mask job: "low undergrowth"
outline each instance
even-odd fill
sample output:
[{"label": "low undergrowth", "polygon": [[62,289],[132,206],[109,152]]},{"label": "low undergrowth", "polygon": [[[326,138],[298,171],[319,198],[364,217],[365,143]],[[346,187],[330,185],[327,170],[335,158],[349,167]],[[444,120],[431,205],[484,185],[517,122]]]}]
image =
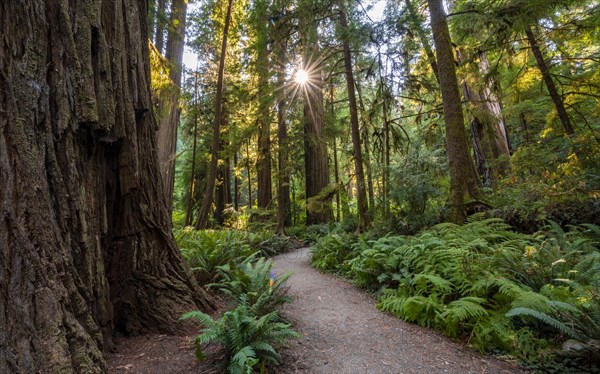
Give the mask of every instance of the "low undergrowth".
[{"label": "low undergrowth", "polygon": [[282,358],[276,350],[286,343],[288,339],[299,336],[290,326],[282,321],[278,314],[278,308],[291,299],[287,296],[286,282],[291,274],[276,275],[272,268],[272,261],[262,256],[276,254],[288,250],[291,245],[290,239],[262,233],[253,233],[230,231],[190,231],[182,230],[175,234],[182,252],[200,283],[205,286],[216,290],[227,296],[233,301],[234,307],[216,320],[204,312],[194,311],[183,315],[181,319],[193,319],[203,327],[196,339],[196,357],[202,361],[205,357],[203,349],[205,343],[216,343],[221,346],[223,354],[222,366],[228,373],[240,373],[265,372],[269,366],[278,364]]},{"label": "low undergrowth", "polygon": [[261,257],[270,257],[290,250],[299,244],[291,237],[275,235],[272,231],[263,231],[253,232],[233,230],[191,230],[187,228],[175,231],[175,237],[182,254],[185,259],[190,266],[200,286],[218,282],[223,273],[218,271],[219,266],[230,265],[238,265],[251,259]]},{"label": "low undergrowth", "polygon": [[465,340],[481,351],[512,355],[520,359],[525,367],[546,372],[600,372],[595,363],[600,361],[600,227],[592,225],[573,227],[566,231],[552,221],[542,232],[532,235],[516,233],[500,219],[474,220],[465,225],[440,224],[415,236],[386,236],[371,240],[351,234],[335,234],[319,238],[313,246],[312,265],[322,270],[334,272],[351,279],[356,285],[378,294],[378,308],[419,325],[437,329],[452,337]]}]

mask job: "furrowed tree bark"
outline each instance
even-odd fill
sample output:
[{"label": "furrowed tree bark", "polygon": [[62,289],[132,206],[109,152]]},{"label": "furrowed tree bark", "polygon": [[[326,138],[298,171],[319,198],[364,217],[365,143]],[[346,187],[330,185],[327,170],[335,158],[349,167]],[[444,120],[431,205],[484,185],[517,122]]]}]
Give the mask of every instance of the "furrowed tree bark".
[{"label": "furrowed tree bark", "polygon": [[168,331],[180,313],[208,306],[206,293],[198,286],[181,257],[169,228],[170,220],[163,197],[156,152],[156,125],[151,109],[146,0],[89,0],[75,7],[67,0],[33,0],[25,2],[0,1],[0,119],[0,372],[57,372],[96,373],[107,372],[101,351],[111,349],[113,330],[129,334],[149,330]]},{"label": "furrowed tree bark", "polygon": [[163,184],[163,188],[168,211],[172,211],[177,140],[177,133],[180,116],[179,102],[182,74],[187,0],[172,0],[171,7],[171,17],[166,49],[165,57],[169,63],[169,78],[173,85],[160,94],[157,112],[158,126],[158,154]]},{"label": "furrowed tree bark", "polygon": [[361,146],[360,132],[357,107],[356,95],[354,89],[355,85],[352,68],[352,59],[349,44],[348,26],[345,7],[344,0],[339,0],[339,19],[342,35],[342,39],[345,71],[348,95],[353,147],[357,194],[357,201],[359,221],[358,230],[363,232],[369,227],[371,220],[367,201],[365,179]]},{"label": "furrowed tree bark", "polygon": [[308,81],[300,87],[303,92],[304,151],[307,207],[306,212],[306,224],[309,225],[329,222],[333,217],[331,202],[330,198],[314,200],[311,204],[310,199],[315,199],[329,184],[329,168],[326,142],[323,135],[324,120],[323,122],[324,107],[322,68],[319,58],[320,54],[318,35],[318,23],[315,19],[315,6],[312,1],[302,3],[301,13],[300,36],[303,47],[303,67],[308,75]]},{"label": "furrowed tree bark", "polygon": [[217,224],[222,225],[225,223],[225,217],[224,212],[227,206],[230,202],[230,183],[229,172],[230,174],[229,157],[223,159],[223,154],[229,145],[229,136],[228,132],[229,124],[229,114],[227,96],[223,98],[221,117],[220,140],[218,153],[221,159],[218,163],[216,180],[215,185],[215,208],[213,216]]},{"label": "furrowed tree bark", "polygon": [[258,75],[258,90],[259,94],[258,113],[258,156],[256,165],[257,169],[257,204],[259,208],[268,208],[272,200],[271,149],[270,131],[271,117],[270,108],[272,105],[272,98],[269,85],[270,74],[268,42],[269,38],[267,25],[268,23],[267,2],[264,0],[255,1],[256,32],[257,36],[256,47],[257,52],[256,67]]},{"label": "furrowed tree bark", "polygon": [[215,113],[213,123],[213,135],[211,151],[211,157],[203,199],[198,214],[198,219],[196,225],[196,229],[206,229],[208,225],[208,219],[214,198],[215,181],[216,182],[220,142],[220,124],[222,117],[223,83],[225,64],[225,59],[227,47],[227,42],[230,25],[233,0],[229,0],[228,3],[224,27],[217,80],[215,103]]},{"label": "furrowed tree bark", "polygon": [[446,146],[449,163],[450,179],[450,208],[449,221],[460,224],[464,222],[466,215],[463,202],[477,198],[479,194],[479,188],[474,166],[469,153],[459,90],[451,41],[442,0],[428,0],[431,21],[439,73],[440,85],[442,96],[446,134]]},{"label": "furrowed tree bark", "polygon": [[573,135],[574,131],[563,101],[558,91],[550,73],[549,68],[538,45],[537,40],[530,26],[525,27],[526,35],[535,58],[539,69],[541,73],[550,96],[557,112],[558,116],[565,131],[569,135]]},{"label": "furrowed tree bark", "polygon": [[250,163],[250,153],[249,149],[250,145],[250,139],[248,139],[246,143],[246,163],[247,179],[248,201],[248,209],[252,209],[253,204],[252,189],[252,179]]},{"label": "furrowed tree bark", "polygon": [[383,216],[387,219],[390,213],[390,201],[389,197],[390,187],[390,169],[391,141],[389,114],[388,107],[388,98],[393,99],[388,92],[387,86],[382,71],[382,65],[381,50],[378,48],[378,65],[381,95],[382,101],[382,108],[384,125],[383,132],[384,136],[383,155],[383,162],[384,168],[382,181],[383,187]]}]

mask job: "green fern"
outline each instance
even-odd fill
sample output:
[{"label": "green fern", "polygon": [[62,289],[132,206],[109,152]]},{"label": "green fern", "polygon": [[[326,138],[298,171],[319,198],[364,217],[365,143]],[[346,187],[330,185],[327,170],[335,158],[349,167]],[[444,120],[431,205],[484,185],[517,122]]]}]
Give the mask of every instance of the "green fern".
[{"label": "green fern", "polygon": [[510,310],[506,315],[508,317],[525,317],[532,317],[545,323],[549,325],[564,334],[568,336],[572,337],[576,339],[580,339],[581,337],[574,329],[563,322],[560,321],[548,314],[534,309],[523,307],[518,307]]},{"label": "green fern", "polygon": [[255,315],[262,316],[276,309],[283,304],[291,301],[291,299],[287,294],[288,289],[286,283],[292,273],[287,273],[279,275],[275,274],[272,270],[272,260],[267,260],[264,258],[260,258],[254,263],[247,261],[239,265],[227,264],[217,268],[221,281],[217,283],[210,284],[209,286],[217,289],[239,303],[247,303],[250,309]]},{"label": "green fern", "polygon": [[203,344],[211,342],[221,343],[225,351],[225,359],[229,373],[251,373],[254,366],[259,365],[265,365],[278,364],[282,358],[275,348],[284,344],[291,338],[299,337],[299,334],[292,330],[289,325],[280,322],[276,312],[272,312],[260,317],[256,317],[245,303],[226,313],[220,318],[214,321],[208,314],[196,311],[185,314],[180,319],[192,319],[205,326],[195,340],[197,353],[197,357],[202,360],[205,356],[201,348]]}]

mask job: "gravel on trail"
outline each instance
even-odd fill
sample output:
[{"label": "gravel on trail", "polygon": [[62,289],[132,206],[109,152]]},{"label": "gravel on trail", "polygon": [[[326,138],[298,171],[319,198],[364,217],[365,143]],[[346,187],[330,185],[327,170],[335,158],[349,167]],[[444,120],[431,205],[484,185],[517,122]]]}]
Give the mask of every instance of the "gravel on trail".
[{"label": "gravel on trail", "polygon": [[288,373],[417,373],[522,373],[515,364],[501,361],[491,356],[485,356],[458,342],[453,341],[437,332],[411,324],[377,310],[374,299],[368,294],[356,288],[347,281],[318,271],[309,265],[310,248],[301,248],[274,258],[274,268],[278,274],[293,272],[288,282],[293,302],[283,306],[282,316],[294,325],[295,329],[302,334],[302,338],[292,342],[283,352],[284,363],[277,372]]}]

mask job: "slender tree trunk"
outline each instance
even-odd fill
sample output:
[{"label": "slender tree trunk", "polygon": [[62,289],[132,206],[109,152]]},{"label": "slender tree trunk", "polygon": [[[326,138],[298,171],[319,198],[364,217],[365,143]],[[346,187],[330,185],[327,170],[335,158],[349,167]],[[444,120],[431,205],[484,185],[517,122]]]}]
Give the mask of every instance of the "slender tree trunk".
[{"label": "slender tree trunk", "polygon": [[479,194],[478,182],[474,167],[469,152],[465,130],[459,90],[456,76],[455,61],[452,52],[452,46],[442,0],[428,0],[431,19],[431,23],[436,51],[442,96],[446,131],[446,144],[450,175],[450,210],[449,221],[456,223],[463,223],[466,217],[464,202],[477,198]]},{"label": "slender tree trunk", "polygon": [[252,180],[250,162],[250,151],[249,153],[250,140],[248,139],[246,143],[246,162],[247,174],[248,196],[248,209],[252,209],[253,204],[252,191]]},{"label": "slender tree trunk", "polygon": [[366,174],[367,184],[367,193],[369,205],[369,213],[371,217],[374,217],[375,209],[374,188],[373,183],[373,176],[371,162],[371,151],[369,131],[369,124],[366,118],[366,111],[362,95],[362,91],[360,88],[360,84],[357,83],[355,88],[358,95],[358,101],[360,109],[362,122],[362,142],[364,145],[364,154]]},{"label": "slender tree trunk", "polygon": [[148,30],[148,38],[150,41],[154,41],[157,17],[157,0],[149,0],[148,3],[148,20],[147,24]]},{"label": "slender tree trunk", "polygon": [[384,218],[389,218],[389,178],[390,156],[390,126],[389,122],[388,99],[392,97],[388,92],[387,85],[382,70],[383,65],[380,47],[378,45],[378,68],[380,97],[382,104],[383,130],[384,141],[383,141],[381,162],[383,165],[382,191],[383,203],[383,214]]},{"label": "slender tree trunk", "polygon": [[187,4],[187,0],[172,0],[170,25],[165,56],[169,64],[169,77],[172,83],[172,89],[165,90],[160,96],[157,110],[158,124],[158,153],[164,190],[168,211],[172,211],[177,138],[177,133],[180,115],[179,100],[182,76],[184,41]]},{"label": "slender tree trunk", "polygon": [[[336,188],[336,221],[339,222],[341,217],[340,195],[340,191],[342,187],[341,185],[340,187],[339,168],[337,150],[337,145],[336,136],[333,136],[333,149],[334,169],[334,173]],[[335,121],[334,92],[333,82],[330,86],[330,114],[333,121]]]},{"label": "slender tree trunk", "polygon": [[[383,182],[384,180],[383,193],[384,217],[387,218],[389,217],[390,209],[389,194],[390,188],[389,189],[390,179],[390,153],[391,155],[390,146],[390,127],[388,114],[387,99],[387,95],[385,95],[383,99],[383,107],[382,105],[384,124],[384,165]],[[382,83],[382,89],[386,88],[385,87],[383,81]]]},{"label": "slender tree trunk", "polygon": [[150,330],[169,331],[180,313],[207,306],[206,293],[198,286],[182,259],[170,230],[170,219],[165,205],[156,152],[156,125],[151,109],[149,60],[146,1],[123,0],[119,1],[97,0],[75,8],[66,0],[44,1],[0,1],[0,174],[0,371],[11,373],[100,373],[108,371],[101,352],[112,349],[112,331],[130,334]]},{"label": "slender tree trunk", "polygon": [[237,150],[234,154],[233,162],[234,178],[234,208],[237,213],[239,211],[240,189],[240,178],[239,178],[237,170],[238,166],[238,153]]},{"label": "slender tree trunk", "polygon": [[524,144],[529,145],[531,142],[526,118],[524,113],[520,111],[519,115],[520,123],[524,136]]},{"label": "slender tree trunk", "polygon": [[[277,216],[278,220],[278,233],[285,236],[285,228],[291,225],[290,181],[289,175],[288,156],[289,151],[288,142],[287,125],[285,120],[286,104],[284,95],[279,95],[277,106],[278,138],[278,212]],[[281,89],[285,84],[285,73],[283,68],[286,64],[286,43],[285,38],[281,37],[276,43],[279,55],[279,67],[277,75],[277,87]],[[277,26],[278,34],[282,34],[283,28],[280,20]]]},{"label": "slender tree trunk", "polygon": [[222,117],[223,81],[228,34],[230,25],[233,0],[228,0],[228,3],[224,27],[217,80],[215,104],[215,114],[213,122],[213,133],[211,157],[203,199],[198,214],[198,220],[196,224],[196,229],[205,229],[208,225],[208,218],[213,201],[215,184],[217,175],[218,157],[218,152],[220,144],[220,124]]},{"label": "slender tree trunk", "polygon": [[[221,162],[218,162],[215,186],[215,209],[213,213],[214,220],[220,225],[224,225],[225,221],[224,211],[230,199],[229,163],[229,159],[227,158]],[[229,121],[227,99],[223,97],[223,103],[222,105],[219,149],[218,154],[222,157],[222,155],[228,146],[228,133]]]},{"label": "slender tree trunk", "polygon": [[326,142],[323,135],[324,120],[323,122],[324,107],[322,68],[319,58],[320,54],[319,46],[318,23],[315,19],[314,8],[311,2],[305,4],[301,11],[300,37],[303,45],[303,60],[304,70],[308,73],[309,79],[300,89],[304,92],[304,151],[306,182],[306,197],[307,201],[306,218],[306,225],[330,222],[333,217],[331,202],[332,196],[323,196],[322,192],[329,184],[329,167]]},{"label": "slender tree trunk", "polygon": [[[228,159],[218,164],[217,179],[215,189],[215,207],[214,216],[215,220],[219,225],[223,225],[225,221],[224,211],[229,201],[230,190],[229,181],[229,164]],[[226,141],[222,136],[219,148],[219,153],[222,153],[227,145]],[[226,127],[227,122],[224,117],[222,124],[222,128]]]},{"label": "slender tree trunk", "polygon": [[197,144],[198,118],[198,113],[199,109],[198,104],[198,71],[195,72],[194,89],[194,96],[195,100],[194,117],[193,143],[192,154],[192,160],[190,182],[186,215],[185,225],[188,226],[192,224],[193,220],[193,212],[195,197],[195,172],[196,166]]},{"label": "slender tree trunk", "polygon": [[371,220],[369,214],[366,192],[365,179],[363,164],[359,124],[356,98],[354,88],[355,86],[352,68],[352,60],[349,43],[348,26],[345,9],[344,0],[339,0],[340,12],[340,23],[342,35],[342,39],[345,71],[347,85],[352,135],[354,163],[355,165],[359,222],[358,231],[364,231],[369,227]]},{"label": "slender tree trunk", "polygon": [[268,208],[272,201],[271,148],[270,132],[271,118],[270,109],[272,105],[272,96],[270,92],[269,82],[270,76],[269,51],[268,41],[269,37],[267,27],[268,23],[267,0],[258,0],[254,2],[256,17],[256,31],[257,37],[256,46],[257,52],[256,67],[258,75],[258,90],[259,94],[258,113],[258,156],[256,165],[257,169],[257,204],[259,208]]},{"label": "slender tree trunk", "polygon": [[527,37],[536,61],[556,110],[559,118],[565,131],[568,135],[574,135],[574,130],[572,126],[567,112],[565,108],[564,103],[558,91],[550,73],[549,68],[538,45],[536,38],[530,26],[527,26],[525,30]]},{"label": "slender tree trunk", "polygon": [[440,81],[437,63],[434,53],[429,43],[429,40],[422,25],[423,22],[415,10],[411,0],[405,0],[407,10],[408,10],[410,22],[412,29],[416,30],[418,36],[425,51],[427,58],[435,76],[439,85]]},{"label": "slender tree trunk", "polygon": [[166,9],[167,5],[167,0],[157,0],[156,19],[156,31],[154,35],[154,41],[155,47],[158,51],[161,55],[164,51],[164,40],[165,26],[167,23]]}]

